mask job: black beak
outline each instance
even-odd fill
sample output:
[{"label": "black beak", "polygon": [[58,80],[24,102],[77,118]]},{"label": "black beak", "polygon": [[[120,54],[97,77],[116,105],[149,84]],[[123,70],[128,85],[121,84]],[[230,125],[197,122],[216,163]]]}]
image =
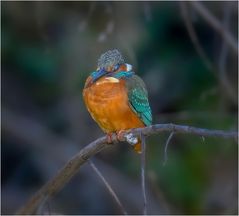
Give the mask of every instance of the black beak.
[{"label": "black beak", "polygon": [[100,71],[94,72],[94,74],[92,74],[92,81],[95,82],[96,81],[100,78],[104,76],[104,75],[108,72],[103,69],[98,70]]}]

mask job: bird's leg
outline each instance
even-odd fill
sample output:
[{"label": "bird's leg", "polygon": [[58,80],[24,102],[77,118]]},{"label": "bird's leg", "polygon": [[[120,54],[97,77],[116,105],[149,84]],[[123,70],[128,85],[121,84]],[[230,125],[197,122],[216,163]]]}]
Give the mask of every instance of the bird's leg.
[{"label": "bird's leg", "polygon": [[[131,130],[121,130],[114,132],[116,133],[116,137],[118,141],[125,141],[126,137],[125,139],[125,135]],[[112,132],[110,132],[106,134],[107,138],[107,143],[110,144],[113,142],[113,137],[112,137],[114,133]]]},{"label": "bird's leg", "polygon": [[112,144],[113,141],[112,138],[113,133],[111,132],[110,132],[106,134],[107,138],[107,142],[108,144]]}]

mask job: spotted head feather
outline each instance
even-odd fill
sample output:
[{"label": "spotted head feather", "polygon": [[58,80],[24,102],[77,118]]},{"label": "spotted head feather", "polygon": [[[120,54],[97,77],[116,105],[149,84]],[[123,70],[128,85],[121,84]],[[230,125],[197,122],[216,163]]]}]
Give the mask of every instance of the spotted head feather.
[{"label": "spotted head feather", "polygon": [[98,68],[105,69],[114,67],[116,65],[124,64],[124,60],[121,54],[117,49],[112,49],[114,50],[110,50],[102,54],[98,60]]}]

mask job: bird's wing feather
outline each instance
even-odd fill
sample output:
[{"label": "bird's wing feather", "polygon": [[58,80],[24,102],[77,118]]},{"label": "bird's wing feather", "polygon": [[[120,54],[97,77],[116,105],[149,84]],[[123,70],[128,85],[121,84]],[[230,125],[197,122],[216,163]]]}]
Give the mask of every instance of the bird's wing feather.
[{"label": "bird's wing feather", "polygon": [[151,109],[149,105],[148,98],[148,94],[144,83],[142,79],[136,75],[134,75],[129,78],[126,78],[126,84],[129,102],[130,106],[135,113],[136,113],[146,126],[151,125],[152,123],[152,116]]}]

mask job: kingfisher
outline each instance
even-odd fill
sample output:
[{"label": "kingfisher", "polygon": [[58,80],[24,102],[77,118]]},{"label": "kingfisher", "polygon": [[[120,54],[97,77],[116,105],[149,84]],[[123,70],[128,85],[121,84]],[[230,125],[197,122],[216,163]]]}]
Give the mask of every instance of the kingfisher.
[{"label": "kingfisher", "polygon": [[[83,92],[83,98],[86,106],[91,116],[99,126],[107,135],[107,139],[109,143],[112,142],[112,134],[116,132],[118,140],[122,140],[122,135],[126,131],[133,128],[141,128],[152,124],[152,114],[148,99],[148,93],[145,85],[142,79],[134,73],[132,65],[125,62],[121,54],[117,49],[113,49],[102,54],[98,60],[98,65],[96,71],[93,71],[86,80]],[[141,153],[141,140],[138,137],[134,143],[133,148],[137,153]]]}]

